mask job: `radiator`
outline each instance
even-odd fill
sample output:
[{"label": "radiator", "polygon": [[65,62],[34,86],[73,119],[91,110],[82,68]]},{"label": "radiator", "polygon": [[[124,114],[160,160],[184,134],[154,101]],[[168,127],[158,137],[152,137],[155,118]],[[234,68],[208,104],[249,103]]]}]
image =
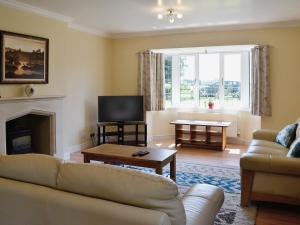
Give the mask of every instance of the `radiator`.
[{"label": "radiator", "polygon": [[238,124],[237,119],[235,120],[227,120],[225,121],[231,122],[231,123],[227,130],[227,136],[230,137],[237,137],[239,136],[238,132],[239,134],[238,129]]},{"label": "radiator", "polygon": [[238,127],[238,115],[234,114],[223,114],[203,113],[199,113],[183,112],[179,112],[178,114],[178,118],[175,119],[182,119],[199,120],[218,121],[224,121],[229,122],[232,124],[228,127],[227,132],[227,137],[237,137],[239,136]]}]

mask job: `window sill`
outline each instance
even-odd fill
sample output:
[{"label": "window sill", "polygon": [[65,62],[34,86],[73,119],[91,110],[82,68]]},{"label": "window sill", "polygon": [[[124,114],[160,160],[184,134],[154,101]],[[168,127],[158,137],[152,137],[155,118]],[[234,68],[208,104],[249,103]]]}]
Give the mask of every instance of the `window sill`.
[{"label": "window sill", "polygon": [[186,112],[195,113],[202,113],[219,114],[225,114],[223,113],[234,114],[240,112],[250,112],[250,109],[246,108],[231,108],[213,109],[206,109],[194,107],[166,107],[166,111]]}]

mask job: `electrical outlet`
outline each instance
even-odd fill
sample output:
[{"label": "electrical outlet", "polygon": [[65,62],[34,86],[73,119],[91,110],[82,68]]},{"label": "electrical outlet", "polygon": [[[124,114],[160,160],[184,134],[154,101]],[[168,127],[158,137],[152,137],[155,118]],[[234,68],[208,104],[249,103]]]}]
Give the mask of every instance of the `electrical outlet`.
[{"label": "electrical outlet", "polygon": [[241,135],[241,131],[238,127],[237,132],[237,137],[240,137]]}]

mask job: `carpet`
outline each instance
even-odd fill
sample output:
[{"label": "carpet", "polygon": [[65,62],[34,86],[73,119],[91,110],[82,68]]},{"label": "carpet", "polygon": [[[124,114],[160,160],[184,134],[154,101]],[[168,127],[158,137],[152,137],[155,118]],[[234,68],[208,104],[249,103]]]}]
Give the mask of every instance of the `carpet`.
[{"label": "carpet", "polygon": [[[176,173],[177,183],[180,193],[183,194],[188,188],[194,184],[198,183],[202,183],[214,185],[220,187],[224,190],[225,194],[225,200],[223,205],[215,220],[215,225],[254,225],[257,211],[257,208],[253,206],[248,208],[241,208],[239,204],[240,204],[240,171],[238,167],[218,166],[191,163],[181,162],[177,162],[177,169]],[[125,166],[133,169],[137,169],[142,170],[148,172],[154,173],[154,171],[150,169],[140,168],[139,167]],[[164,176],[169,177],[169,169],[164,169]]]}]

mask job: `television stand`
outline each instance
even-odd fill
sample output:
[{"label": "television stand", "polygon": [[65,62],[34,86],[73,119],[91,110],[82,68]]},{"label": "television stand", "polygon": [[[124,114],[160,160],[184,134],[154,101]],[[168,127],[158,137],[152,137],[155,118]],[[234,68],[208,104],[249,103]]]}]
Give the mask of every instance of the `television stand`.
[{"label": "television stand", "polygon": [[[98,145],[105,144],[105,143],[116,144],[124,145],[141,146],[147,146],[147,124],[144,122],[98,122],[97,125],[98,133],[97,131],[98,139]],[[115,139],[113,140],[107,140],[109,137]],[[143,136],[142,141],[140,137],[142,134]],[[141,126],[144,129],[140,129]],[[132,128],[130,129],[125,129],[127,128]]]}]

